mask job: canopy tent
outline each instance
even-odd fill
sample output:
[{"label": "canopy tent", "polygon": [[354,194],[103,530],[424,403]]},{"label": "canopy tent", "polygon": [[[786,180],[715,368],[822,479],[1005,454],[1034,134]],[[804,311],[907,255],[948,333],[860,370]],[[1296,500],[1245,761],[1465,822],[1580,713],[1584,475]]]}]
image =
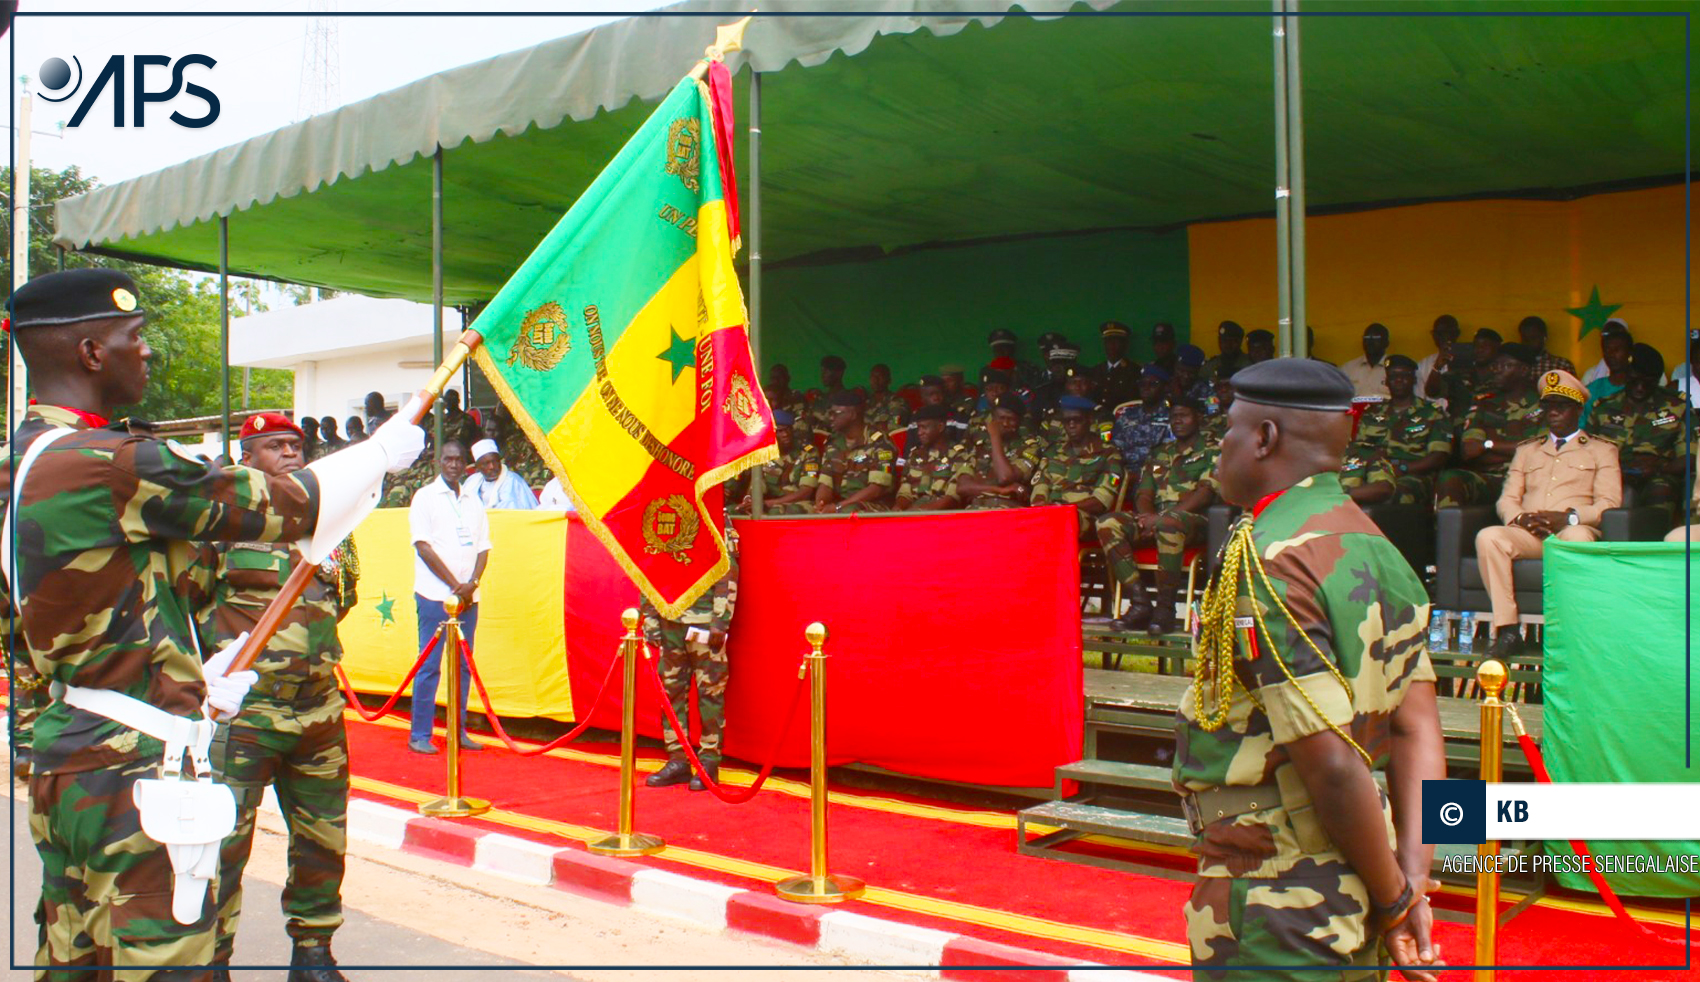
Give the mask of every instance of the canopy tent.
[{"label": "canopy tent", "polygon": [[[982,0],[892,0],[858,5],[885,13],[803,17],[800,3],[764,4],[732,66],[763,72],[765,262],[853,260],[913,245],[1108,229],[1155,229],[1271,211],[1273,170],[1269,6],[1257,2],[1200,7],[1132,0],[1105,6],[1030,1],[1003,17],[970,15]],[[641,16],[453,70],[173,167],[59,203],[59,245],[188,269],[218,268],[217,216],[230,216],[232,272],[384,296],[429,299],[431,153],[444,146],[445,210],[444,297],[453,304],[488,300],[730,17],[748,4],[711,1],[666,9],[679,16]],[[1521,6],[1401,4],[1353,8],[1387,16],[1345,16],[1334,6],[1304,20],[1308,195],[1311,212],[1468,195],[1569,197],[1599,187],[1675,181],[1685,168],[1685,12],[1694,5],[1556,5],[1567,16],[1531,13]]]}]

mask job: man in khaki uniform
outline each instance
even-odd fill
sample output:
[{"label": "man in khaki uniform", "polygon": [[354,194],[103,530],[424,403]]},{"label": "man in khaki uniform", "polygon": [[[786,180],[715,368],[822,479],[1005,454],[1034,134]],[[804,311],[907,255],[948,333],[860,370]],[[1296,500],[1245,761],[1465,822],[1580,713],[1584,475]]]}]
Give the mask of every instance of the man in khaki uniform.
[{"label": "man in khaki uniform", "polygon": [[1511,654],[1519,643],[1518,614],[1511,571],[1515,559],[1540,557],[1545,539],[1551,535],[1565,541],[1594,541],[1600,537],[1599,524],[1604,511],[1622,504],[1621,475],[1616,447],[1608,441],[1591,437],[1579,429],[1579,417],[1587,395],[1579,380],[1566,370],[1552,369],[1539,376],[1540,411],[1549,433],[1517,447],[1496,510],[1506,525],[1483,529],[1477,536],[1477,554],[1484,583],[1491,600],[1496,639],[1491,653],[1497,656]]},{"label": "man in khaki uniform", "polygon": [[[1684,526],[1680,525],[1666,535],[1664,542],[1683,543],[1691,541],[1700,542],[1700,525]],[[1700,458],[1697,458],[1695,480],[1691,490],[1692,496],[1692,514],[1700,516]]]}]

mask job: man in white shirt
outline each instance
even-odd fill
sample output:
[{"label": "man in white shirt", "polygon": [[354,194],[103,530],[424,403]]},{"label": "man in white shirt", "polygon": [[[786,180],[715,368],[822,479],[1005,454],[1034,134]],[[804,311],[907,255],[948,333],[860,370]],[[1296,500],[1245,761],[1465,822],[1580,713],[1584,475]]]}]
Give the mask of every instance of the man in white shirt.
[{"label": "man in white shirt", "polygon": [[[467,481],[467,450],[458,442],[446,440],[438,457],[439,477],[414,493],[409,510],[409,528],[416,552],[415,589],[420,649],[429,643],[446,617],[443,602],[453,595],[463,603],[458,616],[468,649],[473,649],[478,615],[478,589],[491,546],[487,516],[471,481]],[[440,643],[421,667],[413,683],[409,749],[415,753],[436,754],[432,732],[442,653]],[[483,748],[465,737],[464,720],[470,674],[464,660],[461,664],[460,705],[452,710],[449,718],[462,728],[462,746],[469,751]]]},{"label": "man in white shirt", "polygon": [[1671,387],[1685,394],[1696,409],[1700,409],[1700,377],[1695,374],[1700,368],[1700,331],[1693,331],[1690,336],[1688,348],[1688,360],[1674,369],[1669,382]]},{"label": "man in white shirt", "polygon": [[562,481],[559,477],[553,477],[544,487],[539,498],[537,507],[541,510],[566,512],[570,513],[576,510],[571,498],[566,491]]},{"label": "man in white shirt", "polygon": [[[1602,355],[1601,359],[1580,376],[1585,390],[1598,379],[1609,376],[1614,371],[1606,357],[1606,342],[1610,337],[1618,336],[1630,339],[1628,343],[1633,344],[1627,323],[1621,318],[1613,317],[1606,321],[1600,336]],[[1627,352],[1623,360],[1627,363]],[[1621,365],[1618,370],[1622,370]]]},{"label": "man in white shirt", "polygon": [[537,507],[538,499],[524,479],[510,468],[505,467],[495,440],[483,439],[473,444],[471,453],[477,472],[467,480],[473,485],[480,500],[485,509],[533,510]]},{"label": "man in white shirt", "polygon": [[1449,396],[1451,389],[1449,368],[1454,358],[1458,341],[1461,335],[1461,328],[1455,316],[1444,314],[1436,318],[1431,328],[1431,337],[1436,350],[1418,361],[1418,365],[1415,391],[1422,398],[1437,405],[1444,410],[1449,410]]},{"label": "man in white shirt", "polygon": [[1384,359],[1389,345],[1389,331],[1384,325],[1373,323],[1364,330],[1362,341],[1364,355],[1339,366],[1352,382],[1357,396],[1387,398],[1389,394],[1386,384]]}]

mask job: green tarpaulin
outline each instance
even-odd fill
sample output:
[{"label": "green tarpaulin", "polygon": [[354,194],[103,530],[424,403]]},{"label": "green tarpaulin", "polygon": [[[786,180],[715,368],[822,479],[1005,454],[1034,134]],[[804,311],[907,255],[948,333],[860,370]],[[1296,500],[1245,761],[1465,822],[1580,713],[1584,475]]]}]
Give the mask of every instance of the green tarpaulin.
[{"label": "green tarpaulin", "polygon": [[[1571,543],[1549,540],[1544,551],[1545,639],[1543,751],[1554,782],[1695,782],[1695,772],[1685,766],[1686,702],[1690,694],[1686,672],[1690,595],[1684,573],[1694,577],[1694,587],[1700,590],[1700,551],[1689,555],[1680,543]],[[1655,897],[1700,897],[1700,875],[1650,874],[1607,874],[1607,880],[1620,894]],[[1587,846],[1597,855],[1700,856],[1700,842],[1592,841]],[[1562,887],[1591,891],[1592,886],[1583,874],[1558,873]],[[1569,855],[1567,843],[1551,842],[1548,850]]]},{"label": "green tarpaulin", "polygon": [[[1018,7],[967,0],[858,2],[855,16],[779,16],[821,7],[779,0],[764,4],[733,64],[745,94],[751,65],[764,73],[763,194],[764,258],[769,264],[811,256],[852,263],[902,246],[1107,229],[1168,229],[1196,221],[1270,212],[1274,198],[1271,19],[1266,1],[1200,5],[1131,0],[1107,6],[1033,0]],[[715,34],[750,5],[725,1],[669,9],[712,16],[641,16],[450,71],[183,164],[59,204],[60,244],[200,270],[216,267],[217,215],[229,214],[232,271],[383,296],[430,297],[430,153],[445,146],[445,291],[450,303],[488,300],[558,218]],[[1685,4],[1641,5],[1662,16],[1632,16],[1635,5],[1552,2],[1535,12],[1524,4],[1315,5],[1303,28],[1308,200],[1312,210],[1485,194],[1563,196],[1598,186],[1670,181],[1683,170]],[[1099,268],[1139,297],[1139,270]]]}]

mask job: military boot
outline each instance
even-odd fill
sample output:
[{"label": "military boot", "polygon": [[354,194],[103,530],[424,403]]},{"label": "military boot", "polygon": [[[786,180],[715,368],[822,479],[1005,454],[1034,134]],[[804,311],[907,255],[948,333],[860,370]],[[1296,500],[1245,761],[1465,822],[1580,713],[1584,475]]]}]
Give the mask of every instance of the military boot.
[{"label": "military boot", "polygon": [[1159,637],[1173,633],[1177,629],[1178,619],[1176,608],[1179,586],[1172,575],[1158,572],[1154,609],[1147,628],[1148,636]]},{"label": "military boot", "polygon": [[286,982],[347,982],[346,977],[336,969],[336,962],[331,953],[329,942],[317,943],[297,941],[292,954],[290,971]]},{"label": "military boot", "polygon": [[1111,629],[1120,633],[1132,633],[1146,629],[1152,618],[1154,609],[1145,581],[1145,574],[1142,570],[1139,577],[1129,584],[1124,584],[1124,592],[1129,603],[1128,610],[1110,622]]},{"label": "military boot", "polygon": [[658,788],[684,783],[691,778],[691,769],[688,761],[681,759],[671,759],[663,767],[647,778],[645,782],[646,786]]},{"label": "military boot", "polygon": [[[689,785],[689,791],[703,791],[708,789],[701,775],[692,775]],[[704,762],[703,769],[708,779],[718,782],[718,763]]]}]

